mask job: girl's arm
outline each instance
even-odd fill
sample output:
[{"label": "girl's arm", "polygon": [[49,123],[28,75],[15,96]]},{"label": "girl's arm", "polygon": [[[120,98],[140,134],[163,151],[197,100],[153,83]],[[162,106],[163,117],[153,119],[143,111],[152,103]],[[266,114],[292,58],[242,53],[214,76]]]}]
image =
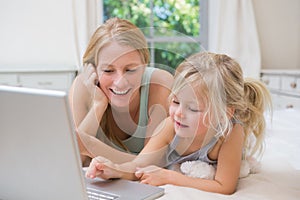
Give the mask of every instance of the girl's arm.
[{"label": "girl's arm", "polygon": [[137,180],[135,174],[137,167],[144,167],[153,164],[161,166],[165,166],[165,155],[168,145],[174,136],[174,130],[173,125],[170,118],[167,118],[159,125],[151,138],[148,143],[142,151],[133,161],[120,164],[116,164],[105,158],[101,157],[97,157],[93,159],[85,175],[90,178],[94,178],[97,176],[105,179],[114,178],[121,178],[131,180]]},{"label": "girl's arm", "polygon": [[189,187],[211,192],[226,194],[231,194],[235,192],[239,176],[242,153],[243,144],[244,140],[243,129],[241,125],[236,124],[230,134],[223,142],[218,155],[218,161],[216,173],[214,180],[209,180],[198,178],[192,178],[175,171],[154,167],[153,166],[138,170],[136,175],[140,178],[142,183],[154,185],[173,184],[173,185]]}]

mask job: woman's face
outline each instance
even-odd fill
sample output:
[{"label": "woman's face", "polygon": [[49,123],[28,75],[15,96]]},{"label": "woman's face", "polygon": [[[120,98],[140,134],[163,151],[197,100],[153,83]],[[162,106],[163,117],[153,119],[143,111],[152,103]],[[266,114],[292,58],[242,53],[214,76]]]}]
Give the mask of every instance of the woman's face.
[{"label": "woman's face", "polygon": [[98,58],[97,72],[99,80],[100,86],[102,90],[108,98],[111,104],[116,107],[127,107],[132,99],[139,95],[139,88],[141,84],[141,81],[144,70],[145,65],[146,64],[142,63],[140,55],[137,50],[133,49],[132,47],[120,45],[115,41],[104,47],[99,53]]},{"label": "woman's face", "polygon": [[169,108],[169,112],[170,116],[173,121],[176,134],[182,137],[194,137],[196,136],[201,138],[205,136],[208,129],[206,125],[206,118],[204,121],[205,123],[202,122],[205,116],[205,105],[202,99],[197,96],[192,86],[190,85],[186,85],[173,97]]}]

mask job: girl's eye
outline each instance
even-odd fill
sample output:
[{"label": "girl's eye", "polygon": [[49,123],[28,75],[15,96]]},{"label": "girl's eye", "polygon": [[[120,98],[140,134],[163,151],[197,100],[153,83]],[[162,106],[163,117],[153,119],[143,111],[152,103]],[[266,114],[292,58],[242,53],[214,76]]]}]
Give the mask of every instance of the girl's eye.
[{"label": "girl's eye", "polygon": [[177,101],[173,99],[172,102],[173,103],[179,105],[179,101]]},{"label": "girl's eye", "polygon": [[195,109],[190,107],[189,110],[193,112],[200,112],[200,110],[199,109]]}]

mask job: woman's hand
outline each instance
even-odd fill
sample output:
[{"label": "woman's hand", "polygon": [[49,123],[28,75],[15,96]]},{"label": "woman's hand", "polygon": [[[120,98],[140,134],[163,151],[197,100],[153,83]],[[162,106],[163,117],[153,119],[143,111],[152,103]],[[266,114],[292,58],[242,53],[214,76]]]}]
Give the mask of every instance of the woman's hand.
[{"label": "woman's hand", "polygon": [[96,71],[95,67],[91,64],[87,64],[83,67],[83,71],[81,76],[82,80],[83,83],[87,90],[90,94],[92,106],[94,103],[97,107],[98,106],[100,105],[105,107],[106,108],[108,104],[108,100],[106,96],[99,86],[99,78]]},{"label": "woman's hand", "polygon": [[117,169],[117,164],[112,163],[111,161],[103,157],[99,156],[94,158],[93,158],[86,172],[86,177],[89,178],[93,178],[98,177],[103,179],[120,178],[121,178],[121,174]]},{"label": "woman's hand", "polygon": [[144,168],[140,168],[136,171],[135,176],[139,179],[141,183],[148,184],[156,186],[164,185],[169,183],[170,177],[170,170],[165,169],[152,165]]}]

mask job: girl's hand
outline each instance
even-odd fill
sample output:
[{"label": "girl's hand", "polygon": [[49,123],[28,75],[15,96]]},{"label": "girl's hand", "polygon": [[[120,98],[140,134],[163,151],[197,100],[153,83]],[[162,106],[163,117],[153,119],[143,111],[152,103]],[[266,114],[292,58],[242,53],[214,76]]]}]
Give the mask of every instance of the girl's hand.
[{"label": "girl's hand", "polygon": [[120,173],[116,168],[117,165],[113,163],[109,160],[103,157],[99,156],[94,158],[93,158],[86,172],[86,177],[94,179],[92,178],[98,177],[103,179],[120,178]]},{"label": "girl's hand", "polygon": [[95,67],[91,64],[86,64],[83,68],[82,77],[82,81],[85,86],[90,94],[92,104],[101,105],[107,107],[108,103],[108,100],[106,96],[102,90],[101,89],[99,83],[99,78],[96,71]]},{"label": "girl's hand", "polygon": [[136,172],[135,174],[138,179],[140,179],[140,182],[146,184],[148,184],[156,186],[164,185],[169,183],[169,175],[170,170],[167,170],[153,165],[143,168],[139,168]]}]

